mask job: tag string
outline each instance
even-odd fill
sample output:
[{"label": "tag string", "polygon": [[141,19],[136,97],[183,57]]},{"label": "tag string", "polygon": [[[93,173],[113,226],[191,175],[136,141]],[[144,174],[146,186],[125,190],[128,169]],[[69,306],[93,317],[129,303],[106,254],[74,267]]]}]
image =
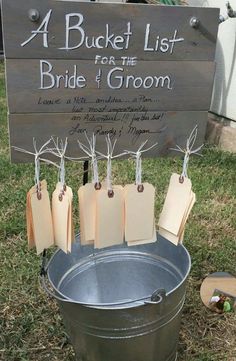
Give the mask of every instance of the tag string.
[{"label": "tag string", "polygon": [[136,170],[135,183],[138,187],[139,190],[141,188],[139,188],[142,184],[142,153],[146,152],[150,150],[158,145],[158,143],[156,143],[149,147],[145,149],[143,149],[146,144],[147,144],[148,140],[147,140],[142,143],[136,152],[132,151],[126,150],[126,154],[130,154],[131,155],[135,158],[136,164]]},{"label": "tag string", "polygon": [[191,132],[186,142],[186,148],[184,149],[182,148],[178,145],[176,145],[176,148],[170,148],[170,149],[184,154],[184,158],[182,168],[182,172],[180,176],[180,182],[182,183],[184,180],[184,178],[188,178],[188,168],[190,157],[193,154],[200,156],[202,156],[203,155],[198,152],[203,148],[204,144],[195,149],[193,149],[195,143],[197,139],[198,131],[198,126],[196,125]]},{"label": "tag string", "polygon": [[108,191],[112,191],[112,160],[110,155],[108,155],[107,162],[107,179],[106,177],[107,183],[107,189]]},{"label": "tag string", "polygon": [[182,169],[182,172],[180,177],[181,177],[182,180],[184,178],[182,177],[188,178],[188,174],[187,173],[189,162],[190,156],[189,152],[186,151],[184,158]]},{"label": "tag string", "polygon": [[85,131],[85,136],[88,143],[88,146],[85,145],[78,140],[79,147],[86,153],[91,160],[92,174],[92,183],[96,185],[97,184],[99,184],[98,164],[98,159],[96,151],[96,137],[93,132],[93,134],[91,138],[90,139]]},{"label": "tag string", "polygon": [[34,159],[35,165],[35,177],[34,179],[37,190],[40,190],[40,160],[38,156],[35,156],[35,161]]},{"label": "tag string", "polygon": [[39,150],[37,150],[37,146],[35,138],[33,138],[33,147],[35,152],[32,152],[25,149],[13,146],[12,148],[17,151],[20,152],[34,156],[35,174],[34,181],[37,191],[38,195],[40,195],[40,161],[46,161],[40,157],[42,155],[46,153],[49,153],[50,149],[48,146],[50,144],[51,140],[51,138],[44,143]]},{"label": "tag string", "polygon": [[141,153],[139,150],[136,154],[136,179],[135,184],[139,186],[140,185],[142,184],[142,162]]},{"label": "tag string", "polygon": [[112,160],[123,156],[126,155],[127,155],[127,151],[125,151],[122,153],[115,155],[113,155],[117,139],[114,140],[113,145],[110,138],[110,135],[108,134],[105,139],[106,139],[107,147],[107,153],[106,155],[98,151],[96,152],[101,156],[99,157],[107,159],[107,185],[108,195],[109,197],[112,196],[113,192],[112,185]]}]

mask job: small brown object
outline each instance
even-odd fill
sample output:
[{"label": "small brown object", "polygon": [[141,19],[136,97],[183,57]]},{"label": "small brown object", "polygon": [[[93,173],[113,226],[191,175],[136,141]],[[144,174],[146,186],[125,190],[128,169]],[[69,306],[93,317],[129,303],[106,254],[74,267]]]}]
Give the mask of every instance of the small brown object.
[{"label": "small brown object", "polygon": [[63,200],[63,193],[61,192],[58,197],[60,202],[61,201]]},{"label": "small brown object", "polygon": [[96,182],[94,186],[95,190],[100,190],[101,188],[101,183],[100,182]]},{"label": "small brown object", "polygon": [[109,198],[113,198],[114,196],[114,191],[112,190],[108,190],[108,196]]},{"label": "small brown object", "polygon": [[64,184],[63,187],[63,191],[66,192],[67,188],[66,184]]},{"label": "small brown object", "polygon": [[179,181],[182,185],[184,182],[184,177],[181,175],[179,178]]},{"label": "small brown object", "polygon": [[144,190],[144,186],[145,185],[142,184],[138,185],[137,189],[139,193],[143,192]]},{"label": "small brown object", "polygon": [[41,201],[42,197],[41,191],[37,190],[37,197],[39,201],[40,199]]}]

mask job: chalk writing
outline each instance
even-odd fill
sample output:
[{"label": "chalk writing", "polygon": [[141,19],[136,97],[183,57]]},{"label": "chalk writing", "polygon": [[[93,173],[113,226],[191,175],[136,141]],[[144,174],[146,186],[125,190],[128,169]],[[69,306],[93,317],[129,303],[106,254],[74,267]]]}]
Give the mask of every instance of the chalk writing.
[{"label": "chalk writing", "polygon": [[[92,36],[87,34],[85,25],[86,21],[83,14],[75,12],[65,14],[65,45],[57,49],[68,51],[70,51],[84,47],[87,49],[110,49],[108,48],[118,51],[123,51],[129,49],[133,34],[131,21],[127,22],[124,27],[124,30],[117,34],[112,30],[112,24],[106,23],[104,26],[104,31],[97,36]],[[144,37],[144,41],[143,50],[146,52],[157,52],[173,54],[175,46],[179,43],[184,41],[184,37],[178,37],[178,30],[176,29],[171,37],[162,37],[153,31],[150,23],[147,23],[143,29]],[[49,47],[48,37],[50,32],[48,26],[52,16],[52,9],[50,9],[42,21],[37,30],[31,30],[31,36],[21,43],[21,47],[24,47],[30,44],[34,38],[40,35],[44,36],[42,44],[45,49]],[[102,57],[97,55],[95,59],[95,64],[99,60],[102,65],[106,64],[115,65],[115,61],[114,57]],[[123,65],[135,65],[135,57],[123,57]],[[71,34],[75,35],[72,42],[71,38]],[[74,41],[76,37],[77,42]]]},{"label": "chalk writing", "polygon": [[78,72],[77,65],[74,65],[72,74],[70,74],[68,69],[66,69],[64,74],[52,74],[53,69],[53,65],[48,61],[44,60],[40,60],[40,89],[44,89],[63,88],[61,87],[72,89],[80,88],[84,88],[86,85],[86,79],[83,75],[79,75]]},{"label": "chalk writing", "polygon": [[46,48],[48,48],[48,26],[51,16],[52,12],[52,8],[47,14],[43,20],[41,24],[37,30],[33,30],[31,31],[32,35],[25,41],[22,44],[21,42],[21,47],[23,47],[32,41],[37,35],[38,34],[43,34],[43,46]]},{"label": "chalk writing", "polygon": [[110,89],[119,89],[124,88],[126,89],[131,88],[138,89],[142,88],[146,89],[155,88],[166,88],[170,90],[172,89],[172,81],[170,75],[150,76],[143,77],[139,76],[129,75],[123,74],[125,69],[120,67],[116,67],[109,71],[107,78],[107,83]]},{"label": "chalk writing", "polygon": [[183,37],[177,38],[178,32],[178,30],[175,30],[173,35],[171,39],[166,37],[160,38],[159,34],[158,36],[157,34],[155,41],[151,46],[150,42],[151,24],[147,24],[146,28],[145,37],[144,50],[147,51],[152,52],[156,52],[160,50],[163,53],[167,53],[168,51],[171,55],[173,53],[176,43],[183,42],[184,38]]},{"label": "chalk writing", "polygon": [[[114,67],[105,74],[100,67],[93,79],[97,84],[97,88],[108,88],[113,90],[120,89],[146,89],[165,88],[169,90],[173,90],[173,83],[172,76],[167,74],[145,75],[139,75],[127,74],[126,68],[122,67]],[[57,74],[54,70],[52,63],[46,60],[40,60],[40,85],[39,89],[43,90],[58,89],[78,89],[76,88],[82,89],[87,87],[87,76],[81,73],[79,68],[75,63],[71,69],[65,69],[64,74]]]},{"label": "chalk writing", "polygon": [[148,136],[152,134],[158,134],[162,132],[166,129],[166,125],[163,123],[165,112],[151,113],[147,112],[143,113],[121,113],[117,112],[115,113],[89,114],[84,114],[73,116],[71,120],[76,123],[67,131],[70,136],[81,134],[85,132],[91,131],[99,136],[103,136],[107,134],[114,138],[125,137],[129,137],[132,144],[134,144],[138,141],[141,136]]}]

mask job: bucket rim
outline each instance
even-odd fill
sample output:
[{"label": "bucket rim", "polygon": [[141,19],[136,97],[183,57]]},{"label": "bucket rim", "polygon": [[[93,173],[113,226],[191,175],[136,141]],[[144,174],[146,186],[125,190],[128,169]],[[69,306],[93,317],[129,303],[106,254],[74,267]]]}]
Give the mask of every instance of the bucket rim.
[{"label": "bucket rim", "polygon": [[[65,295],[56,287],[52,281],[50,276],[48,273],[48,269],[53,261],[54,257],[56,257],[58,253],[62,252],[59,248],[51,257],[47,264],[46,269],[46,276],[52,288],[55,293],[54,298],[57,298],[57,295],[59,295],[61,303],[62,302],[70,303],[80,305],[87,308],[98,309],[111,310],[115,310],[133,308],[138,308],[147,305],[144,300],[147,300],[151,297],[148,295],[139,301],[135,300],[110,303],[91,303],[93,302],[88,303],[74,300],[69,297]],[[187,249],[183,244],[180,244],[175,247],[181,247],[184,251],[188,261],[188,267],[183,278],[181,280],[174,288],[166,292],[166,297],[170,296],[173,293],[183,285],[188,277],[190,272],[192,263],[191,262],[191,258],[189,253]],[[168,240],[162,237],[165,241],[169,242]],[[78,239],[77,235],[75,238]],[[133,253],[138,253],[137,251]]]}]

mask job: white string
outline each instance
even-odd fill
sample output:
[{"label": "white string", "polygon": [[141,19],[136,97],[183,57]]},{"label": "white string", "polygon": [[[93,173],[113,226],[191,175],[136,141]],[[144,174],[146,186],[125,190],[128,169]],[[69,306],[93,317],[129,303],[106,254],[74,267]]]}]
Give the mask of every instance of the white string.
[{"label": "white string", "polygon": [[198,152],[203,148],[204,144],[195,149],[193,149],[195,143],[197,139],[198,131],[198,125],[196,125],[191,132],[186,142],[186,149],[181,148],[179,145],[176,145],[176,148],[169,148],[172,150],[183,153],[184,154],[184,158],[183,163],[181,176],[180,176],[183,180],[183,177],[188,178],[188,172],[187,174],[190,156],[191,154],[195,154],[199,156],[201,156],[203,155]]},{"label": "white string", "polygon": [[107,147],[107,153],[106,155],[98,151],[97,152],[102,158],[106,158],[107,160],[107,187],[108,191],[112,191],[112,160],[116,158],[118,158],[127,154],[127,152],[126,151],[117,155],[113,155],[117,139],[115,139],[113,145],[110,138],[110,137],[109,133],[105,138],[106,139]]},{"label": "white string", "polygon": [[12,148],[17,151],[20,152],[34,156],[35,173],[35,177],[34,178],[35,184],[38,190],[40,190],[40,160],[41,160],[45,161],[46,160],[39,157],[44,154],[49,152],[49,148],[47,147],[50,143],[51,142],[51,138],[43,144],[39,150],[38,152],[37,147],[37,146],[35,138],[33,138],[33,143],[34,151],[36,152],[31,152],[25,149],[13,146]]},{"label": "white string", "polygon": [[96,137],[93,132],[93,134],[91,138],[88,137],[86,132],[85,131],[85,136],[88,143],[89,144],[89,148],[82,143],[78,140],[77,141],[79,145],[79,146],[91,159],[92,175],[93,173],[92,179],[92,183],[97,184],[99,183],[98,164],[98,158],[96,152]]},{"label": "white string", "polygon": [[55,156],[60,158],[60,163],[59,167],[57,166],[59,168],[58,177],[59,182],[62,184],[62,192],[64,188],[64,187],[66,183],[65,178],[65,160],[66,156],[65,156],[68,144],[68,138],[65,139],[65,141],[64,143],[62,139],[60,139],[60,145],[59,142],[59,138],[56,138],[56,141],[52,136],[51,138],[55,147],[55,149],[50,149],[50,153],[54,155]]},{"label": "white string", "polygon": [[137,185],[141,185],[142,183],[142,163],[141,152],[137,152],[136,155],[136,179],[135,184]]},{"label": "white string", "polygon": [[136,160],[136,169],[135,184],[139,186],[140,185],[142,184],[142,153],[146,152],[155,147],[158,143],[153,144],[153,145],[146,149],[143,149],[146,144],[147,144],[148,140],[147,140],[143,142],[136,152],[126,150],[126,154],[131,154]]}]

